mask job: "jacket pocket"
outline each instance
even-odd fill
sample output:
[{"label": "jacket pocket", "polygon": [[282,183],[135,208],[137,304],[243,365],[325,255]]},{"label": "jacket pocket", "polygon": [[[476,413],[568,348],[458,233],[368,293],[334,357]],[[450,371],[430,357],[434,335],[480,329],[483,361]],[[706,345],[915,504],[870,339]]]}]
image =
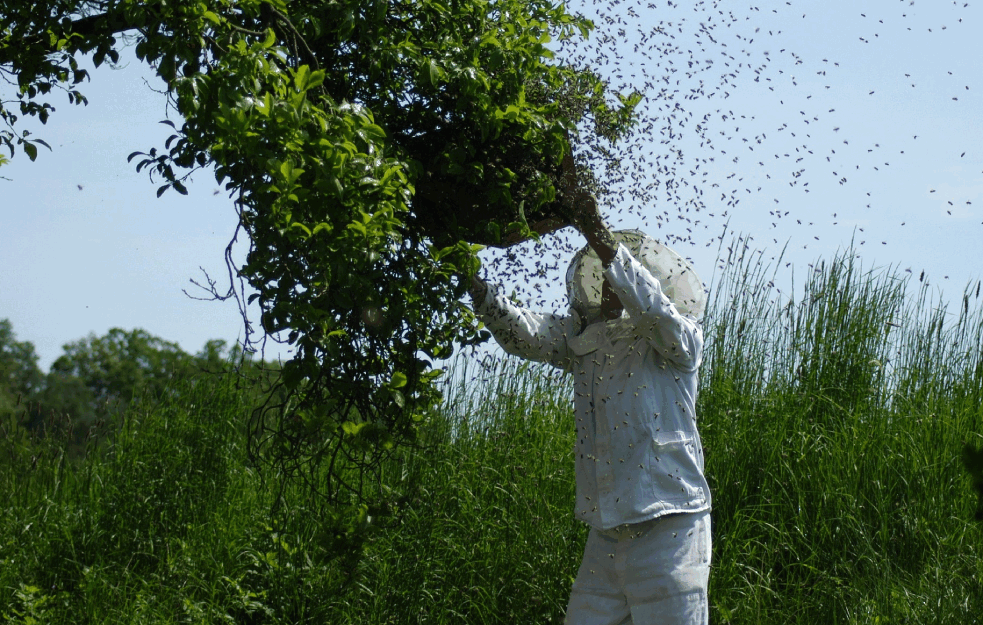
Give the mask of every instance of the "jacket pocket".
[{"label": "jacket pocket", "polygon": [[653,496],[664,501],[676,503],[686,503],[694,506],[703,504],[707,499],[707,485],[700,466],[696,437],[692,433],[680,431],[676,432],[661,432],[658,438],[652,440],[647,476]]}]

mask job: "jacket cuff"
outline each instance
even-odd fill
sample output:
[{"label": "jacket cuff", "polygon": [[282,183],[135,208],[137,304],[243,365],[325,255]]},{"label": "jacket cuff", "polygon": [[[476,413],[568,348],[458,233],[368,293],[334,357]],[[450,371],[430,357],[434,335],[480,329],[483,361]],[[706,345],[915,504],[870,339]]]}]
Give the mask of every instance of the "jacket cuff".
[{"label": "jacket cuff", "polygon": [[619,242],[615,251],[615,255],[610,262],[606,264],[602,263],[605,274],[610,278],[610,268],[616,264],[622,266],[627,271],[630,266],[632,257],[629,251],[623,244]]},{"label": "jacket cuff", "polygon": [[498,287],[494,284],[486,282],[486,287],[484,296],[481,301],[475,301],[473,309],[475,314],[479,317],[482,318],[492,315],[498,308],[496,304],[496,299],[498,295]]}]

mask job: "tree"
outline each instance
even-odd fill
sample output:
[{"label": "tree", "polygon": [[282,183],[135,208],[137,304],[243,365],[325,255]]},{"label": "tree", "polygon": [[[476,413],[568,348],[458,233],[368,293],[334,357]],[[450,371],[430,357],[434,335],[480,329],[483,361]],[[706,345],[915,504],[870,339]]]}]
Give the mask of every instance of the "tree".
[{"label": "tree", "polygon": [[204,378],[233,372],[242,379],[241,396],[244,409],[259,403],[263,389],[269,389],[277,367],[244,353],[238,345],[229,348],[224,340],[209,340],[196,355],[188,354],[176,344],[155,336],[142,329],[125,330],[115,327],[102,336],[91,335],[63,346],[64,353],[53,364],[33,393],[28,425],[37,431],[47,433],[48,428],[61,429],[78,446],[86,437],[101,430],[92,426],[118,427],[121,419],[136,401],[154,403],[166,399],[175,400],[192,389]]},{"label": "tree", "polygon": [[1,319],[0,324],[0,423],[6,424],[20,421],[42,385],[44,377],[37,363],[38,359],[33,343],[17,341],[11,323],[8,319]]},{"label": "tree", "polygon": [[64,354],[54,361],[49,372],[44,396],[46,409],[72,412],[73,420],[83,422],[93,417],[107,417],[122,412],[131,401],[145,395],[158,398],[169,392],[178,379],[187,377],[194,372],[194,360],[176,344],[154,336],[141,329],[127,331],[114,327],[103,337],[92,336],[64,345]]},{"label": "tree", "polygon": [[262,330],[294,345],[296,356],[283,365],[280,387],[255,420],[255,450],[287,475],[304,476],[345,523],[357,523],[382,492],[376,479],[384,459],[415,439],[417,425],[439,398],[432,359],[448,357],[455,343],[479,340],[479,329],[462,298],[466,276],[476,272],[478,244],[504,245],[569,224],[557,186],[560,158],[571,150],[569,137],[587,131],[592,147],[618,140],[630,126],[639,95],[611,95],[597,73],[557,62],[547,44],[587,36],[593,25],[549,0],[341,0],[337,2],[270,0],[47,0],[42,3],[4,0],[0,10],[0,70],[17,84],[16,99],[2,102],[0,115],[10,128],[0,138],[12,154],[18,146],[33,160],[43,141],[13,130],[20,114],[48,119],[51,93],[63,89],[71,103],[85,103],[80,86],[87,76],[75,57],[90,53],[96,64],[117,62],[121,45],[128,45],[166,81],[169,100],[181,117],[165,145],[129,157],[161,183],[157,195],[171,189],[185,194],[184,180],[196,170],[211,167],[234,199],[251,246],[245,265],[236,269],[255,292],[248,298],[260,305]]}]

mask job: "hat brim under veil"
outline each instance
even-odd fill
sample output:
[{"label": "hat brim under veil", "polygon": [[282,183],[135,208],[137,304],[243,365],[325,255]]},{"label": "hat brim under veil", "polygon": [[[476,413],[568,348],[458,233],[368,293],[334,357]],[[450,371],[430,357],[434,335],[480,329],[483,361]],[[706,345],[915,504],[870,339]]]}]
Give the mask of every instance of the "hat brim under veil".
[{"label": "hat brim under veil", "polygon": [[[670,299],[680,314],[700,320],[703,316],[707,300],[702,281],[689,263],[675,251],[638,230],[621,230],[612,233],[615,242],[623,244],[634,257],[660,282],[663,293]],[[603,266],[599,257],[588,245],[574,255],[566,274],[567,290],[571,308],[577,313],[583,323],[588,323],[600,315],[602,286],[604,281]]]}]

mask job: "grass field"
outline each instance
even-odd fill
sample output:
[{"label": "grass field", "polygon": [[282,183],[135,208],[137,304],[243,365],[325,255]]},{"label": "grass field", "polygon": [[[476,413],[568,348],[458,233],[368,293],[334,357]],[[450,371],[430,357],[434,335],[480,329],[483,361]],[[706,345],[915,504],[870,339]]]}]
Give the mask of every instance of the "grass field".
[{"label": "grass field", "polygon": [[[169,401],[133,406],[110,441],[94,437],[85,461],[69,460],[55,436],[41,440],[7,430],[0,440],[0,485],[7,500],[0,510],[0,621],[15,623],[560,623],[587,530],[573,519],[573,433],[568,381],[549,370],[513,361],[457,361],[449,380],[444,409],[426,422],[426,447],[395,460],[388,473],[394,481],[415,480],[417,488],[398,522],[384,518],[367,537],[361,557],[327,558],[333,539],[300,490],[289,490],[276,516],[269,514],[280,483],[246,462],[244,424],[250,408],[233,378],[204,378]],[[793,303],[769,286],[772,276],[754,254],[730,256],[705,323],[707,345],[698,406],[713,500],[714,549],[710,591],[713,623],[983,623],[983,525],[972,520],[975,500],[959,457],[965,442],[983,443],[983,321],[977,284],[949,311],[909,274],[863,271],[848,254],[811,269]]]}]

